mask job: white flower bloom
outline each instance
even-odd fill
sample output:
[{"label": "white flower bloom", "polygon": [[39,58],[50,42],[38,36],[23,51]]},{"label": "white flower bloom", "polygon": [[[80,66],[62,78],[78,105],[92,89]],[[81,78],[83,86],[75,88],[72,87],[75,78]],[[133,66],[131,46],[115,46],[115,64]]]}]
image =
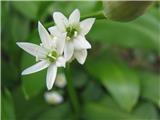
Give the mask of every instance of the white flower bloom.
[{"label": "white flower bloom", "polygon": [[63,98],[59,93],[54,91],[55,92],[52,91],[50,92],[46,92],[44,95],[44,97],[47,103],[52,104],[59,104],[63,102]]},{"label": "white flower bloom", "polygon": [[56,78],[55,84],[56,86],[61,88],[65,87],[66,83],[66,78],[64,74],[65,73],[59,73]]},{"label": "white flower bloom", "polygon": [[87,56],[87,49],[90,49],[91,47],[90,43],[85,39],[85,35],[89,32],[92,26],[95,21],[95,18],[88,18],[80,22],[80,13],[78,9],[77,9],[73,11],[69,17],[69,19],[66,18],[62,13],[58,12],[54,12],[53,14],[53,18],[56,25],[57,26],[50,27],[49,30],[51,34],[57,36],[61,35],[61,33],[65,33],[67,32],[64,51],[64,56],[67,61],[68,61],[72,58],[76,58],[77,60],[80,64],[84,64],[85,61]]},{"label": "white flower bloom", "polygon": [[57,68],[60,67],[65,67],[65,64],[66,60],[62,57],[64,46],[66,35],[66,33],[62,34],[58,37],[54,37],[50,35],[40,22],[38,22],[38,29],[41,41],[42,42],[39,46],[35,44],[24,42],[17,42],[17,45],[24,50],[35,57],[36,57],[36,61],[39,61],[36,64],[26,69],[22,72],[22,75],[25,75],[37,72],[44,69],[48,67],[46,81],[47,87],[49,91],[52,87],[54,83],[56,76],[57,72]]}]

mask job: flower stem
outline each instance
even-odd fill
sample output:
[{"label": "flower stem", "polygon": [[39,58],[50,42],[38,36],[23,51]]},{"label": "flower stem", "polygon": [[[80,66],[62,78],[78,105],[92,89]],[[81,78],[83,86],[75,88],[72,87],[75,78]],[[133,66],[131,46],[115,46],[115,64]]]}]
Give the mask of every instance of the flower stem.
[{"label": "flower stem", "polygon": [[80,108],[79,110],[79,104],[76,92],[74,88],[72,79],[71,74],[71,70],[69,64],[67,64],[65,70],[65,74],[67,81],[67,89],[69,97],[73,110],[75,114],[75,118],[78,119],[79,117],[79,112]]},{"label": "flower stem", "polygon": [[81,18],[81,20],[88,18],[92,18],[91,17],[98,19],[106,19],[106,17],[104,15],[103,11],[99,11],[85,16],[83,16]]}]

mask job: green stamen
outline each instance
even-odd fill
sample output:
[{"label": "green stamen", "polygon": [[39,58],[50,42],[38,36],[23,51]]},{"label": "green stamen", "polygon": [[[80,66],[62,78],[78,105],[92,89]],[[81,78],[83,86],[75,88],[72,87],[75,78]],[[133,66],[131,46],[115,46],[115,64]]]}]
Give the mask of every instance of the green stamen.
[{"label": "green stamen", "polygon": [[77,28],[79,27],[74,26],[70,26],[66,28],[67,33],[67,37],[71,39],[73,38],[76,33],[78,33],[78,29]]},{"label": "green stamen", "polygon": [[55,62],[56,58],[57,60],[58,55],[56,51],[51,51],[53,52],[49,52],[47,56],[48,60],[51,62]]}]

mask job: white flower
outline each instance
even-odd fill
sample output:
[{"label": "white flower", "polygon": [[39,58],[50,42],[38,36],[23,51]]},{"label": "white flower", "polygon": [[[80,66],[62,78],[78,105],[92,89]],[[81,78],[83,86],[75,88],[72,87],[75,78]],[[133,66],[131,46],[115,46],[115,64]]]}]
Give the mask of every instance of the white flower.
[{"label": "white flower", "polygon": [[55,92],[52,91],[50,92],[46,92],[44,95],[44,97],[47,103],[52,104],[58,104],[63,102],[63,98],[58,92],[54,91]]},{"label": "white flower", "polygon": [[66,83],[66,78],[64,74],[65,73],[59,73],[56,78],[55,84],[56,86],[61,88],[65,87]]},{"label": "white flower", "polygon": [[65,44],[64,52],[64,56],[67,61],[71,60],[72,58],[76,58],[77,60],[80,64],[84,64],[85,61],[87,56],[87,49],[90,49],[91,47],[90,43],[85,39],[85,35],[89,32],[92,26],[95,21],[95,18],[88,18],[80,22],[80,13],[78,9],[77,9],[73,11],[69,17],[69,19],[66,18],[62,13],[58,12],[54,12],[53,14],[53,18],[56,25],[57,26],[50,27],[49,30],[51,34],[57,36],[61,35],[61,33],[67,33]]},{"label": "white flower", "polygon": [[24,50],[35,57],[36,57],[36,61],[38,61],[39,62],[30,67],[26,69],[22,72],[22,75],[25,75],[37,72],[44,69],[48,67],[46,81],[47,87],[49,91],[52,87],[54,83],[56,77],[57,71],[57,67],[65,67],[65,62],[66,62],[64,58],[62,57],[64,46],[65,41],[66,33],[60,35],[62,36],[58,37],[54,37],[50,35],[40,22],[38,22],[38,29],[40,37],[42,44],[41,42],[40,46],[39,46],[35,44],[24,42],[17,42],[17,45]]}]

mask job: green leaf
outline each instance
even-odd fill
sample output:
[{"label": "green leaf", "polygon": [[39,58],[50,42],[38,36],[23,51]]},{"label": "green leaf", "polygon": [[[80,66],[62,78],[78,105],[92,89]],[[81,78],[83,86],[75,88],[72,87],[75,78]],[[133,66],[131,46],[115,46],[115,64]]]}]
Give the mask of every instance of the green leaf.
[{"label": "green leaf", "polygon": [[29,21],[20,17],[17,15],[13,15],[14,17],[12,19],[12,24],[11,28],[12,32],[11,30],[12,38],[13,40],[14,38],[14,42],[19,41],[25,41],[27,38],[29,33],[29,29],[30,25],[29,27]]},{"label": "green leaf", "polygon": [[82,94],[82,97],[84,102],[93,101],[94,100],[95,101],[100,99],[104,96],[102,95],[106,95],[105,91],[103,89],[99,83],[97,82],[99,81],[95,81],[93,78],[91,79],[92,78],[88,79],[90,82],[88,82],[85,84],[85,88],[83,88],[83,90],[81,94]]},{"label": "green leaf", "polygon": [[46,112],[45,110],[41,115],[39,115],[37,120],[45,120],[50,119],[61,120],[65,119],[66,120],[71,120],[72,116],[71,118],[71,113],[69,112],[71,112],[69,107],[68,104],[64,103],[66,104],[62,104],[55,107],[51,107],[47,109],[46,108]]},{"label": "green leaf", "polygon": [[[2,81],[2,86],[5,87],[3,86],[11,88],[15,86],[15,83],[18,79],[18,68],[15,66],[16,65],[11,62],[5,61],[7,60],[2,59],[2,67],[1,65],[2,69],[2,79],[1,77]],[[10,73],[8,76],[8,69]]]},{"label": "green leaf", "polygon": [[120,61],[113,59],[111,58],[113,57],[104,58],[106,57],[98,57],[102,59],[99,59],[93,58],[88,61],[87,60],[87,65],[86,67],[90,74],[94,76],[99,79],[102,83],[108,90],[115,99],[120,106],[127,111],[129,111],[133,108],[136,103],[139,96],[140,88],[139,84],[139,80],[136,75],[134,71],[129,68],[123,63],[120,62]]},{"label": "green leaf", "polygon": [[158,105],[160,108],[160,91],[159,93],[160,89],[160,75],[154,73],[144,72],[140,72],[140,76],[142,79],[141,78],[142,90],[142,97],[146,99],[150,100],[154,103]]},{"label": "green leaf", "polygon": [[15,120],[15,113],[14,109],[13,100],[10,92],[6,89],[5,89],[3,94],[2,92],[2,105],[1,103],[2,107],[2,120],[12,120],[10,119]]},{"label": "green leaf", "polygon": [[[68,103],[64,103],[56,105],[51,105],[46,102],[44,96],[45,93],[43,92],[33,97],[28,100],[24,99],[24,96],[21,90],[22,89],[16,89],[14,92],[14,97],[16,112],[17,120],[46,120],[50,119],[61,120],[65,119],[66,120],[69,116],[70,118],[71,113],[71,109]],[[72,119],[67,119],[70,120]]]},{"label": "green leaf", "polygon": [[131,113],[126,112],[121,110],[114,101],[111,97],[107,96],[108,97],[103,98],[103,100],[98,102],[89,102],[89,103],[85,105],[84,109],[85,113],[84,114],[84,118],[88,120],[120,120],[158,120],[158,114],[155,108],[152,104],[146,103],[139,104]]},{"label": "green leaf", "polygon": [[20,13],[26,17],[30,19],[36,19],[37,17],[38,10],[39,4],[39,2],[27,1],[23,2],[25,1],[21,2],[17,1],[19,2],[13,1],[15,2],[11,2],[14,8]]},{"label": "green leaf", "polygon": [[150,13],[143,15],[136,20],[131,22],[125,23],[115,22],[107,20],[102,20],[96,21],[96,22],[91,31],[88,35],[88,37],[92,40],[101,42],[112,45],[118,45],[127,48],[139,48],[148,50],[152,50],[159,51],[160,49],[160,47],[158,47],[158,44],[160,40],[158,37],[159,32],[158,29],[159,29],[158,26],[159,22],[156,17]]},{"label": "green leaf", "polygon": [[42,13],[47,16],[48,15],[52,16],[53,12],[58,11],[62,12],[62,13],[68,17],[69,17],[69,16],[73,10],[78,9],[80,10],[81,17],[86,16],[87,16],[94,13],[99,11],[102,10],[102,5],[101,1],[60,1],[62,2],[58,2],[50,3],[50,5],[45,12],[45,13],[46,14]]},{"label": "green leaf", "polygon": [[[35,73],[23,76],[22,77],[22,85],[24,92],[26,98],[29,98],[36,95],[42,90],[45,88],[46,84],[46,70],[42,70],[42,71]],[[24,51],[23,50],[21,65],[21,71],[32,65],[36,63],[35,57],[34,57],[30,55]],[[37,31],[35,32],[31,35],[31,37],[30,42],[35,43],[36,45],[36,43],[40,44],[40,39]]]}]

